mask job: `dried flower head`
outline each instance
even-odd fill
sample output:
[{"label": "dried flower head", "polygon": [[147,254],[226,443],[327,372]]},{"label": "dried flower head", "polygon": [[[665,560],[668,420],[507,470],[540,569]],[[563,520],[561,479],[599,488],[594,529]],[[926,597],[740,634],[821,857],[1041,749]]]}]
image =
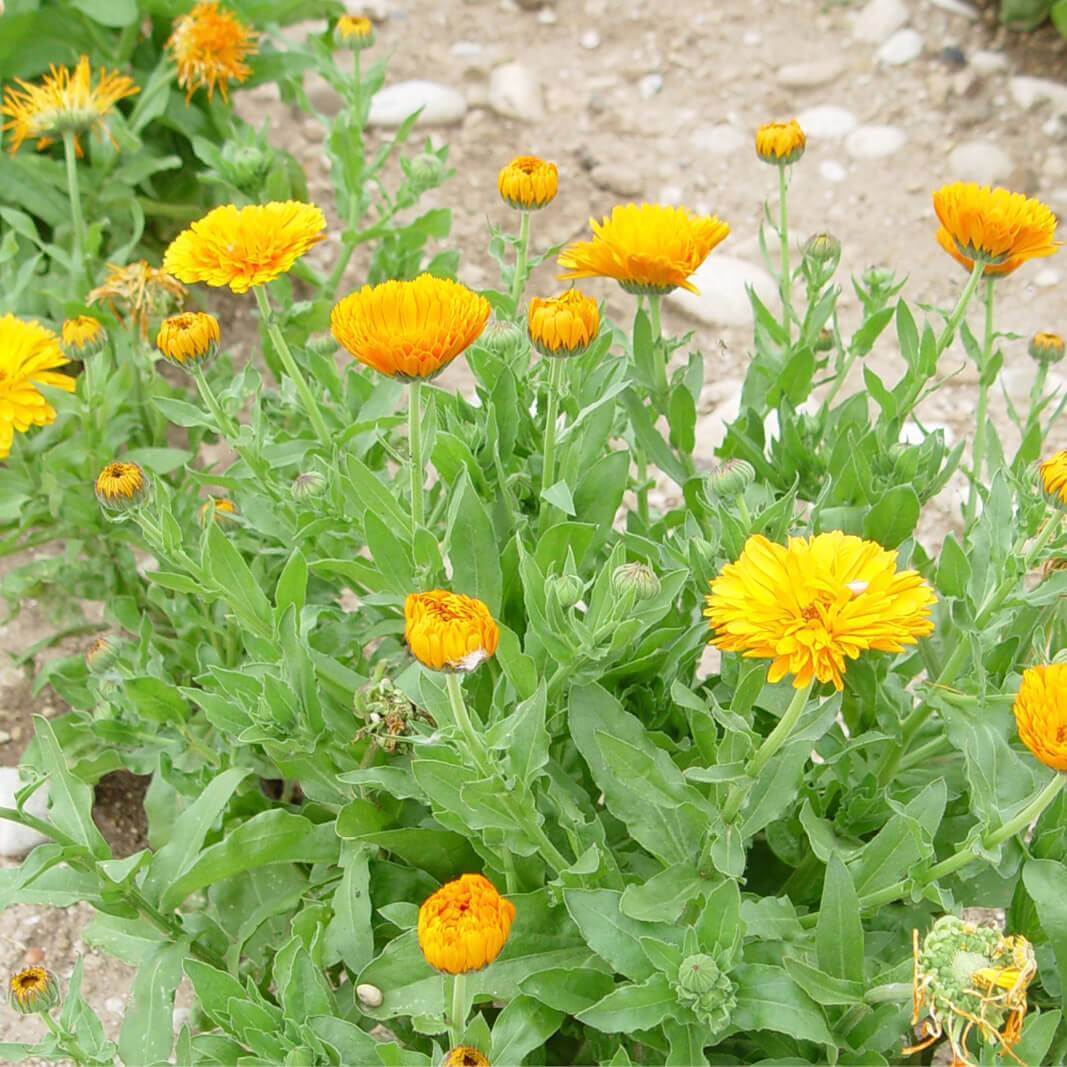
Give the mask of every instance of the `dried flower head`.
[{"label": "dried flower head", "polygon": [[96,319],[89,316],[80,316],[65,321],[62,326],[60,335],[63,352],[71,359],[86,359],[98,352],[103,348],[107,340],[107,334],[102,324]]},{"label": "dried flower head", "polygon": [[51,972],[40,966],[31,966],[12,975],[9,982],[10,1006],[19,1014],[43,1014],[49,1012],[59,1002],[59,987],[57,979]]},{"label": "dried flower head", "polygon": [[532,298],[528,310],[528,334],[533,345],[544,357],[572,357],[582,355],[596,339],[600,329],[600,315],[597,302],[574,288],[556,297],[548,299]]},{"label": "dried flower head", "polygon": [[1063,359],[1065,352],[1065,342],[1063,336],[1049,332],[1038,332],[1033,335],[1028,347],[1028,354],[1038,363],[1049,365],[1057,363]]},{"label": "dried flower head", "polygon": [[127,511],[141,504],[149,493],[149,484],[141,467],[135,463],[122,461],[114,461],[103,468],[95,482],[95,495],[104,508],[114,511]]},{"label": "dried flower head", "polygon": [[104,300],[117,318],[137,327],[143,340],[147,340],[151,318],[164,314],[174,306],[181,307],[187,294],[185,287],[175,278],[163,270],[151,267],[145,259],[126,266],[108,265],[108,274],[104,284],[90,292],[87,302],[91,304]]},{"label": "dried flower head", "polygon": [[499,638],[499,630],[487,606],[478,599],[444,590],[408,595],[405,602],[405,637],[412,653],[425,667],[440,671],[472,671],[495,653]]},{"label": "dried flower head", "polygon": [[786,123],[771,123],[761,126],[757,132],[755,142],[757,156],[761,161],[774,165],[788,165],[796,162],[803,156],[806,146],[806,137],[798,122],[794,119]]},{"label": "dried flower head", "polygon": [[441,1067],[490,1067],[490,1060],[474,1046],[458,1046],[451,1049],[441,1062]]},{"label": "dried flower head", "polygon": [[157,350],[169,361],[186,369],[205,364],[213,358],[218,351],[221,338],[219,323],[213,315],[201,312],[185,312],[167,318],[161,324],[156,340]]},{"label": "dried flower head", "polygon": [[1039,464],[1039,474],[1042,487],[1047,495],[1059,506],[1067,506],[1067,450],[1061,450]]},{"label": "dried flower head", "polygon": [[206,87],[210,99],[217,85],[223,99],[228,99],[229,81],[242,82],[252,73],[246,60],[257,52],[257,33],[245,25],[233,14],[220,8],[218,2],[200,2],[188,13],[175,19],[167,48],[177,66],[179,86],[186,91],[187,101],[199,87]]},{"label": "dried flower head", "polygon": [[791,672],[797,689],[815,679],[842,689],[847,660],[857,658],[865,650],[898,652],[934,630],[929,611],[936,598],[916,571],[896,571],[896,554],[875,543],[836,531],[805,538],[790,538],[787,546],[772,543],[759,534],[749,538],[738,561],[727,565],[712,583],[705,613],[713,633],[710,643],[724,651],[739,652],[746,658],[772,659],[768,680],[773,684]]},{"label": "dried flower head", "polygon": [[501,197],[511,208],[524,211],[538,210],[548,205],[556,196],[558,189],[558,171],[556,165],[533,156],[519,156],[502,168],[498,175],[498,190]]},{"label": "dried flower head", "polygon": [[420,907],[417,926],[418,941],[426,961],[436,970],[455,975],[480,970],[495,960],[506,942],[516,910],[513,904],[501,896],[493,885],[481,874],[464,874],[460,878],[448,883],[429,897]]},{"label": "dried flower head", "polygon": [[338,19],[335,30],[336,40],[342,45],[357,50],[371,47],[375,41],[375,33],[373,25],[367,17],[345,15]]},{"label": "dried flower head", "polygon": [[1056,771],[1067,772],[1067,663],[1054,663],[1031,667],[1024,671],[1013,709],[1020,738],[1039,761]]}]

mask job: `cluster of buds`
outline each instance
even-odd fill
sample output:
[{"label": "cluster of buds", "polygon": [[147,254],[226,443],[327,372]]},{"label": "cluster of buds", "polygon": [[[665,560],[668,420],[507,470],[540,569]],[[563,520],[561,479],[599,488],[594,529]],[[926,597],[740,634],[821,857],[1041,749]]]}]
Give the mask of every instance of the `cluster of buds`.
[{"label": "cluster of buds", "polygon": [[702,953],[689,956],[682,961],[674,987],[679,1002],[687,1006],[697,1015],[698,1019],[714,1033],[722,1032],[727,1027],[736,1004],[735,990],[732,982],[712,956]]},{"label": "cluster of buds", "polygon": [[365,723],[356,734],[355,740],[369,739],[375,745],[388,754],[393,754],[402,738],[408,734],[411,721],[421,719],[435,726],[431,717],[416,707],[391,680],[383,675],[382,670],[378,670],[375,678],[354,695],[354,713]]},{"label": "cluster of buds", "polygon": [[873,265],[865,270],[856,284],[856,289],[868,317],[888,306],[889,303],[904,286],[907,278],[899,280],[891,269]]}]

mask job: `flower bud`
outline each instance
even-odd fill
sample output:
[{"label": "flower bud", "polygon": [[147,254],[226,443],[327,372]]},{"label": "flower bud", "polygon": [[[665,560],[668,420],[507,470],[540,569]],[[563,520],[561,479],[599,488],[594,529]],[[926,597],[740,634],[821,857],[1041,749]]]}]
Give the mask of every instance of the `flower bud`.
[{"label": "flower bud", "polygon": [[823,328],[820,333],[814,344],[814,351],[818,353],[824,353],[830,351],[834,346],[834,337],[833,332],[829,329]]},{"label": "flower bud", "polygon": [[584,583],[577,575],[569,574],[561,574],[548,579],[548,589],[562,608],[569,609],[579,602],[584,591]]},{"label": "flower bud", "polygon": [[783,166],[795,163],[802,157],[806,148],[806,137],[798,122],[794,119],[787,123],[772,123],[761,126],[757,132],[755,144],[758,158],[768,164]]},{"label": "flower bud", "polygon": [[692,1009],[701,1021],[713,1031],[719,1031],[727,1026],[736,1003],[736,997],[733,985],[728,976],[723,973],[714,958],[705,954],[697,954],[685,958],[679,968],[675,990],[679,1001]]},{"label": "flower bud", "polygon": [[100,351],[107,343],[107,333],[103,326],[97,319],[87,316],[82,316],[64,321],[61,331],[61,344],[64,354],[71,360],[84,360]]},{"label": "flower bud", "polygon": [[309,338],[307,346],[308,350],[317,355],[330,357],[336,353],[338,346],[336,339],[328,332],[323,334],[319,334]]},{"label": "flower bud", "polygon": [[575,289],[571,289],[552,299],[532,298],[528,310],[528,332],[530,340],[541,355],[548,357],[570,358],[583,354],[598,337],[600,326],[599,307],[593,299]]},{"label": "flower bud", "polygon": [[410,163],[409,175],[412,183],[422,191],[439,185],[445,174],[445,166],[437,155],[431,152],[423,152],[414,158]]},{"label": "flower bud", "polygon": [[95,494],[100,504],[109,511],[126,512],[138,507],[146,500],[150,492],[150,485],[143,471],[136,463],[116,461],[104,466],[95,483]]},{"label": "flower bud", "polygon": [[24,969],[11,976],[9,981],[10,1007],[19,1014],[46,1014],[59,1003],[60,993],[58,981],[51,972],[40,966],[33,966]]},{"label": "flower bud", "polygon": [[734,497],[744,492],[755,480],[755,468],[747,461],[736,457],[719,462],[707,476],[708,491],[711,495],[723,498]]},{"label": "flower bud", "polygon": [[324,475],[318,471],[313,470],[304,472],[296,476],[291,484],[291,494],[295,500],[301,501],[315,497],[323,493],[327,485],[327,481]]},{"label": "flower bud", "polygon": [[1030,342],[1028,351],[1030,356],[1039,364],[1050,365],[1057,363],[1064,358],[1065,350],[1065,342],[1063,337],[1057,334],[1044,332],[1034,334]]},{"label": "flower bud", "polygon": [[833,262],[835,267],[841,256],[841,243],[833,234],[822,232],[811,236],[804,245],[803,252],[804,256],[808,257],[820,263]]},{"label": "flower bud", "polygon": [[1061,450],[1039,464],[1038,473],[1041,487],[1051,503],[1060,508],[1067,508],[1067,450]]},{"label": "flower bud", "polygon": [[498,173],[498,190],[501,197],[510,207],[523,211],[538,210],[548,205],[556,196],[558,189],[558,171],[556,165],[532,156],[522,156],[514,159]]},{"label": "flower bud", "polygon": [[335,40],[339,46],[348,48],[357,51],[371,47],[375,42],[375,30],[369,19],[365,17],[345,15],[338,19],[335,30]]},{"label": "flower bud", "polygon": [[505,320],[494,320],[483,333],[479,343],[495,355],[508,362],[528,350],[528,341],[525,333],[518,324]]},{"label": "flower bud", "polygon": [[161,355],[170,362],[187,370],[210,361],[218,351],[221,338],[219,323],[213,315],[201,312],[185,312],[169,317],[163,321],[156,339],[156,346]]},{"label": "flower bud", "polygon": [[490,1067],[490,1060],[474,1046],[458,1046],[451,1049],[441,1063],[441,1067]]},{"label": "flower bud", "polygon": [[660,592],[660,581],[652,569],[645,564],[635,562],[618,565],[613,572],[611,578],[612,591],[619,597],[632,590],[636,601],[652,599]]},{"label": "flower bud", "polygon": [[224,498],[212,498],[202,503],[198,510],[198,519],[201,526],[205,526],[211,517],[218,523],[223,523],[237,514],[237,507],[231,500]]},{"label": "flower bud", "polygon": [[85,654],[86,665],[94,675],[103,673],[117,660],[119,653],[119,643],[113,635],[103,635],[96,638]]}]

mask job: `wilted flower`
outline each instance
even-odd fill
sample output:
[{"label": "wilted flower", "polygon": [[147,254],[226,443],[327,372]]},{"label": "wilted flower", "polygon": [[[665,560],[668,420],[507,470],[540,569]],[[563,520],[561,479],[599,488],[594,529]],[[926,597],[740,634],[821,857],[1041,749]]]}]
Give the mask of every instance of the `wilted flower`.
[{"label": "wilted flower", "polygon": [[552,299],[532,298],[528,311],[528,328],[529,338],[538,352],[547,357],[573,357],[583,354],[596,339],[600,329],[600,317],[598,305],[594,300],[574,288]]},{"label": "wilted flower", "polygon": [[1067,506],[1067,450],[1061,450],[1050,457],[1039,465],[1039,473],[1042,486],[1046,494],[1057,504],[1061,506]]},{"label": "wilted flower", "polygon": [[428,898],[420,907],[417,926],[418,941],[426,961],[436,970],[455,975],[480,970],[495,960],[506,942],[516,910],[513,904],[501,896],[493,885],[481,874],[464,874],[460,878],[446,884]]},{"label": "wilted flower", "polygon": [[212,517],[216,522],[223,522],[236,515],[238,510],[234,502],[226,498],[212,497],[200,505],[198,509],[198,519],[201,526],[205,526]]},{"label": "wilted flower", "polygon": [[115,511],[127,511],[141,504],[149,493],[149,484],[141,467],[133,462],[114,461],[102,469],[95,483],[95,495],[104,508]]},{"label": "wilted flower", "polygon": [[12,975],[9,981],[10,1005],[19,1014],[46,1014],[59,1002],[60,991],[57,979],[51,972],[42,967],[35,966],[24,969]]},{"label": "wilted flower", "polygon": [[525,211],[537,210],[546,206],[555,198],[558,188],[558,171],[555,164],[532,156],[519,156],[500,170],[498,177],[498,190],[501,197],[510,207]]},{"label": "wilted flower", "polygon": [[408,595],[405,602],[405,637],[412,653],[424,666],[434,670],[471,671],[495,653],[499,638],[499,630],[487,606],[478,599],[444,590]]},{"label": "wilted flower", "polygon": [[735,989],[729,977],[722,971],[714,958],[705,954],[690,955],[682,961],[674,987],[679,1001],[690,1008],[706,1026],[714,1032],[724,1029],[729,1023],[736,1001]]},{"label": "wilted flower", "polygon": [[169,361],[186,369],[205,364],[213,358],[218,351],[221,338],[219,323],[213,315],[201,312],[185,312],[168,318],[162,322],[156,340],[157,350]]},{"label": "wilted flower", "polygon": [[449,1051],[441,1063],[441,1067],[490,1067],[490,1060],[476,1048],[472,1046],[457,1046]]},{"label": "wilted flower", "polygon": [[616,279],[625,291],[636,294],[663,294],[679,287],[698,292],[689,279],[714,248],[729,235],[729,226],[717,218],[692,216],[686,208],[646,204],[617,206],[600,224],[589,220],[595,236],[591,241],[574,243],[562,251],[557,262],[567,271],[560,278],[608,277]]},{"label": "wilted flower", "polygon": [[339,18],[336,25],[335,33],[338,43],[355,50],[359,50],[371,47],[375,41],[375,33],[373,25],[367,17],[345,15]]},{"label": "wilted flower", "polygon": [[722,461],[716,464],[707,476],[708,489],[715,497],[732,498],[744,492],[755,480],[755,469],[748,461],[734,457]]},{"label": "wilted flower", "polygon": [[115,316],[137,326],[143,340],[147,340],[151,318],[164,313],[172,306],[183,306],[187,291],[177,279],[160,269],[152,268],[146,261],[142,260],[127,266],[108,265],[108,275],[103,285],[89,293],[88,303],[92,304],[104,299]]},{"label": "wilted flower", "polygon": [[654,571],[645,564],[636,562],[622,564],[615,568],[611,577],[611,587],[616,596],[622,596],[628,593],[632,593],[636,602],[647,600],[657,596],[661,587],[660,582]]},{"label": "wilted flower", "polygon": [[416,707],[385,673],[379,670],[373,680],[355,693],[353,701],[354,714],[364,723],[355,736],[356,742],[367,737],[388,754],[395,753],[400,738],[408,734],[410,722],[420,719],[435,725],[434,720],[427,713]]},{"label": "wilted flower", "polygon": [[797,121],[793,119],[786,123],[772,123],[761,126],[757,132],[755,142],[757,156],[761,161],[774,165],[789,165],[799,160],[804,153],[806,146],[806,136]]},{"label": "wilted flower", "polygon": [[1020,738],[1039,761],[1056,771],[1067,772],[1067,663],[1033,666],[1024,671],[1013,709]]},{"label": "wilted flower", "polygon": [[103,326],[97,319],[87,316],[81,316],[64,321],[60,335],[63,351],[71,359],[86,359],[100,351],[107,342],[107,334]]},{"label": "wilted flower", "polygon": [[233,14],[220,8],[217,2],[200,2],[190,12],[177,18],[166,46],[177,66],[179,86],[186,91],[188,101],[199,87],[207,87],[209,99],[217,86],[223,98],[227,100],[229,81],[243,82],[252,72],[245,60],[256,53],[257,33],[245,25]]},{"label": "wilted flower", "polygon": [[292,482],[290,490],[294,500],[304,500],[319,495],[326,489],[326,478],[322,473],[313,470],[298,474]]},{"label": "wilted flower", "polygon": [[1048,365],[1057,363],[1064,358],[1065,350],[1065,342],[1063,337],[1055,333],[1039,332],[1032,337],[1028,348],[1029,354],[1036,362]]},{"label": "wilted flower", "polygon": [[710,643],[725,651],[742,653],[744,657],[772,659],[768,679],[773,684],[792,672],[796,689],[815,679],[841,690],[847,659],[856,659],[865,650],[898,652],[934,630],[929,611],[936,598],[916,571],[896,571],[896,554],[875,543],[836,531],[807,538],[790,538],[787,546],[775,544],[758,534],[748,538],[740,559],[727,565],[712,583],[705,613],[713,633]]}]

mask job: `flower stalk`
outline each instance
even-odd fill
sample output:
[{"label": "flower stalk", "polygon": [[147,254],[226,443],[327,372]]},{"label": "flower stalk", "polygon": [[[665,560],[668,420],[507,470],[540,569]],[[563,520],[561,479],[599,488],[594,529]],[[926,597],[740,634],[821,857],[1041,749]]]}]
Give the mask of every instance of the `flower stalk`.
[{"label": "flower stalk", "polygon": [[424,465],[422,439],[422,405],[421,400],[422,382],[416,378],[409,384],[408,410],[410,465],[411,510],[413,527],[417,529],[425,524],[424,485]]},{"label": "flower stalk", "polygon": [[972,477],[964,515],[965,525],[969,525],[975,517],[979,493],[978,487],[982,477],[986,446],[988,397],[990,384],[988,380],[988,373],[993,354],[994,334],[994,305],[995,281],[989,277],[986,281],[984,335],[979,375],[979,391],[976,415],[976,425],[973,449]]},{"label": "flower stalk", "polygon": [[452,1047],[461,1045],[466,1023],[467,1007],[465,994],[466,974],[461,972],[452,976],[451,1003],[449,1017],[449,1030]]},{"label": "flower stalk", "polygon": [[85,222],[81,203],[77,163],[76,134],[71,130],[67,130],[62,134],[66,168],[66,176],[72,221],[73,245],[71,268],[71,280],[76,292],[80,294],[84,275],[84,262],[87,239]]},{"label": "flower stalk", "polygon": [[550,359],[550,373],[548,387],[548,396],[544,442],[544,454],[541,484],[541,495],[555,483],[556,447],[560,400],[563,384],[563,360],[559,358]]},{"label": "flower stalk", "polygon": [[522,210],[520,214],[520,226],[517,241],[517,249],[515,270],[510,293],[514,315],[518,315],[526,280],[531,224],[531,211]]},{"label": "flower stalk", "polygon": [[788,185],[787,164],[778,163],[780,204],[779,223],[780,253],[780,291],[782,303],[784,324],[788,347],[792,346],[792,327],[793,321],[792,298],[792,283],[788,229]]}]

